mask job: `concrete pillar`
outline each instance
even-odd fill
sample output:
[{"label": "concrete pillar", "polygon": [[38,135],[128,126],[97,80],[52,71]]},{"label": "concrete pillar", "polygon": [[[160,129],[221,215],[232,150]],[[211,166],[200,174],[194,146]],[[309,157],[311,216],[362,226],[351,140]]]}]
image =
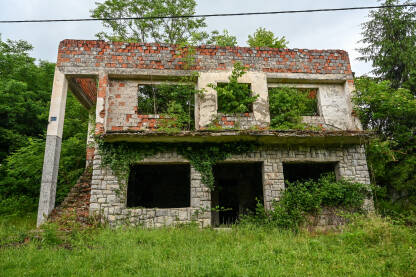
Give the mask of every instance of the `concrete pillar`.
[{"label": "concrete pillar", "polygon": [[38,226],[45,222],[55,206],[55,200],[57,180],[59,165],[61,146],[64,122],[67,93],[68,83],[64,74],[56,66],[55,70],[51,100],[49,115],[49,121],[47,129],[47,134],[43,167],[39,204],[38,208],[37,225]]},{"label": "concrete pillar", "polygon": [[96,110],[92,110],[89,112],[88,131],[87,137],[86,156],[86,167],[87,167],[92,164],[93,159],[96,145],[95,144],[94,134],[95,132],[95,119],[96,113],[95,115]]}]

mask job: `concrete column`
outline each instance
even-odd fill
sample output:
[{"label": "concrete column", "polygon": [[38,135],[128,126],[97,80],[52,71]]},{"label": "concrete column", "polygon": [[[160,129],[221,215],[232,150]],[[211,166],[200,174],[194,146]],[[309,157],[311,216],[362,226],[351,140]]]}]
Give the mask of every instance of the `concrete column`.
[{"label": "concrete column", "polygon": [[49,115],[49,121],[48,125],[42,176],[40,195],[37,220],[37,226],[39,226],[47,220],[55,205],[56,188],[59,165],[64,120],[68,83],[64,74],[56,66],[55,70],[51,100]]},{"label": "concrete column", "polygon": [[95,130],[95,134],[98,135],[105,133],[106,127],[107,129],[106,122],[108,106],[108,102],[109,88],[108,89],[109,82],[109,78],[107,73],[102,71],[100,72],[99,73],[99,78],[97,95],[96,108],[96,115],[95,124],[96,122]]},{"label": "concrete column", "polygon": [[88,131],[87,137],[86,156],[86,167],[87,167],[92,164],[94,156],[95,148],[96,148],[94,136],[95,130],[95,119],[96,113],[95,115],[96,110],[92,110],[89,112]]}]

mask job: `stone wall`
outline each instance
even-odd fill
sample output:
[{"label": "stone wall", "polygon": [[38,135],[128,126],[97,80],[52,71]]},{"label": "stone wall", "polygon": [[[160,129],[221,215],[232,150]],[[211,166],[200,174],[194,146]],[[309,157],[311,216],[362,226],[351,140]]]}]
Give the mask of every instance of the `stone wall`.
[{"label": "stone wall", "polygon": [[[101,213],[112,226],[125,223],[140,224],[149,227],[155,227],[188,222],[194,220],[202,226],[209,226],[211,222],[211,192],[201,181],[201,175],[191,165],[191,196],[190,207],[170,209],[150,208],[126,208],[126,199],[127,185],[119,182],[110,169],[101,166],[101,157],[96,150],[93,165],[93,175],[92,179],[90,213]],[[242,162],[246,161],[263,163],[263,191],[265,208],[269,209],[273,201],[278,199],[284,189],[283,162],[337,162],[336,173],[338,178],[347,178],[354,181],[366,184],[370,183],[366,160],[364,147],[360,145],[340,146],[336,147],[332,146],[323,147],[313,146],[293,146],[288,147],[268,146],[253,152],[233,156],[226,161],[237,161]],[[163,163],[188,162],[176,153],[159,153],[138,163]],[[372,201],[366,201],[366,208],[371,209]]]}]

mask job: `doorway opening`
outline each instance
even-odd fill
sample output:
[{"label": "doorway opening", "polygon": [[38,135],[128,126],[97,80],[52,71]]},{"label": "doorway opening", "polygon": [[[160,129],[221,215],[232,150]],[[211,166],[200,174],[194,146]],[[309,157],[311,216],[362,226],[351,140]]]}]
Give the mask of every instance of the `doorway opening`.
[{"label": "doorway opening", "polygon": [[215,188],[212,194],[212,208],[215,208],[212,212],[212,226],[217,227],[221,225],[229,225],[235,223],[241,215],[247,213],[247,211],[254,211],[258,200],[263,204],[263,198],[262,163],[258,162],[255,163],[221,163],[214,166],[213,170],[215,181]]}]

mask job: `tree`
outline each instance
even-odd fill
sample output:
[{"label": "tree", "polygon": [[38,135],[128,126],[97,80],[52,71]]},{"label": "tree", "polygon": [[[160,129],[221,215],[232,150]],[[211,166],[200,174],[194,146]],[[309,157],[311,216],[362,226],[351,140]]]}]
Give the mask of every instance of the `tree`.
[{"label": "tree", "polygon": [[[369,16],[370,20],[362,25],[363,29],[362,33],[363,39],[360,41],[367,44],[358,50],[363,56],[358,59],[371,62],[373,67],[373,73],[382,79],[389,80],[394,88],[398,88],[402,86],[408,86],[416,96],[416,7],[398,7],[396,8],[387,8],[370,11]],[[395,5],[400,4],[399,0],[386,0],[382,5]],[[411,4],[412,2],[406,0],[405,4]]]},{"label": "tree", "polygon": [[247,43],[248,43],[250,47],[260,47],[281,48],[287,48],[288,42],[284,36],[280,38],[274,35],[274,33],[270,31],[267,31],[265,28],[259,27],[253,35],[249,35]]},{"label": "tree", "polygon": [[[109,28],[110,32],[101,32],[95,35],[100,39],[105,39],[113,41],[148,42],[179,44],[187,41],[194,35],[200,33],[200,28],[206,27],[205,18],[180,18],[164,19],[152,18],[154,19],[114,20],[103,20],[104,27]],[[91,17],[96,18],[103,19],[125,17],[157,17],[166,16],[195,15],[196,0],[155,0],[151,1],[145,0],[107,0],[103,3],[96,3],[96,8],[91,11]]]},{"label": "tree", "polygon": [[[0,41],[0,214],[8,214],[18,212],[31,211],[36,208],[42,171],[45,137],[55,64],[42,61],[37,65],[34,58],[30,57],[28,53],[33,47],[25,41]],[[68,95],[59,172],[57,194],[57,203],[63,198],[85,168],[85,146],[87,131],[88,113],[77,101],[73,95],[69,93]]]},{"label": "tree", "polygon": [[217,45],[222,47],[229,46],[236,46],[237,44],[237,40],[236,36],[230,35],[228,31],[224,29],[222,34],[219,33],[219,31],[215,30],[211,32],[211,37],[207,40],[206,44],[211,45]]},{"label": "tree", "polygon": [[356,106],[356,110],[362,122],[364,129],[373,131],[378,136],[371,140],[367,148],[367,156],[369,168],[373,178],[379,189],[376,194],[377,204],[383,214],[401,213],[407,215],[416,214],[416,108],[416,100],[414,96],[408,89],[403,88],[393,89],[390,81],[379,81],[369,78],[357,78],[355,83],[357,90],[353,100]]},{"label": "tree", "polygon": [[8,40],[4,42],[0,40],[0,164],[5,157],[26,143],[28,137],[38,137],[43,134],[47,121],[47,107],[50,97],[54,68],[54,64],[46,62],[40,62],[39,66],[35,65],[35,60],[28,55],[28,51],[32,49],[31,45],[24,41],[14,41]]}]

